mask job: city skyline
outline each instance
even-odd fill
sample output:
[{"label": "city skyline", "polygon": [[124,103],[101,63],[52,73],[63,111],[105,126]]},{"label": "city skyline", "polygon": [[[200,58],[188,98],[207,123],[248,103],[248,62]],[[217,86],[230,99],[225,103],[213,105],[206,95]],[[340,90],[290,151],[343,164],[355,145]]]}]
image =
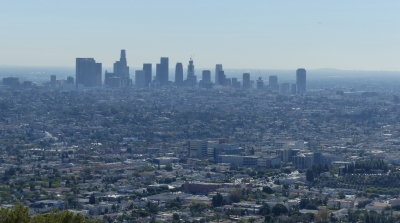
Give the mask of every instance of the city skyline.
[{"label": "city skyline", "polygon": [[[169,67],[169,57],[160,57],[160,63],[155,64],[156,70],[155,76],[152,75],[152,63],[143,63],[143,70],[137,69],[134,73],[134,77],[131,78],[128,62],[125,49],[120,49],[120,60],[114,63],[113,72],[104,71],[104,79],[102,76],[102,63],[97,63],[94,58],[76,58],[76,70],[75,74],[76,80],[76,86],[95,87],[104,85],[105,87],[124,88],[133,86],[142,88],[155,87],[162,87],[167,86],[173,83],[176,86],[180,87],[184,86],[189,87],[200,87],[209,88],[214,85],[229,86],[236,88],[248,88],[250,79],[250,73],[243,73],[242,82],[236,77],[230,77],[226,75],[222,64],[216,64],[214,75],[215,82],[211,83],[211,71],[206,69],[201,69],[201,80],[197,78],[194,62],[192,58],[188,59],[187,74],[185,81],[183,75],[184,71],[182,62],[176,63],[175,69],[172,73],[176,74],[172,77],[169,76],[170,71]],[[305,93],[306,85],[306,71],[303,67],[296,70],[296,83],[299,87],[299,92],[294,91],[301,94]],[[278,76],[274,75],[270,75],[268,88],[275,92],[279,91]],[[56,83],[56,75],[51,75],[51,83]],[[262,82],[261,76],[257,81]],[[301,76],[299,80],[299,75]]]},{"label": "city skyline", "polygon": [[[400,31],[395,28],[400,19],[398,13],[400,3],[389,1],[362,1],[321,3],[314,1],[290,2],[252,1],[248,2],[230,1],[213,1],[192,2],[188,5],[178,0],[171,1],[125,2],[121,4],[105,1],[98,1],[94,4],[72,1],[55,3],[50,1],[39,1],[7,2],[0,12],[0,34],[2,35],[0,65],[15,66],[42,66],[73,67],[75,57],[93,57],[105,64],[112,64],[115,60],[113,55],[116,49],[125,49],[130,52],[130,67],[140,67],[143,62],[155,62],[160,56],[167,55],[173,59],[170,63],[185,61],[192,56],[199,68],[212,68],[216,62],[233,69],[295,69],[299,67],[307,67],[308,69],[333,68],[348,70],[384,70],[391,71],[400,70],[398,61],[400,51],[398,42]],[[197,9],[194,14],[189,8]]]}]

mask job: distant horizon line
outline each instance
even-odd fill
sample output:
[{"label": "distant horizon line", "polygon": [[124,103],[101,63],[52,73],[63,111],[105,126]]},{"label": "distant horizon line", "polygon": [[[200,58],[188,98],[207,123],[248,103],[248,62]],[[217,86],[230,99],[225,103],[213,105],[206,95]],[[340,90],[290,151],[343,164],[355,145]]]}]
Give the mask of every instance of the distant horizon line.
[{"label": "distant horizon line", "polygon": [[[375,70],[353,69],[331,68],[313,68],[301,67],[289,69],[290,68],[233,68],[225,67],[224,70],[250,70],[248,71],[255,70],[264,70],[285,71],[294,71],[300,68],[304,68],[308,71],[343,71],[362,72],[399,72],[400,74],[400,70]],[[54,66],[32,65],[0,65],[0,68],[36,68],[34,69],[43,68],[54,68],[71,69],[75,69],[75,67],[73,66]],[[199,67],[201,68],[196,68],[196,70],[210,70],[214,69],[214,67],[210,68],[203,68]],[[111,66],[109,67],[103,67],[104,72],[107,69],[112,69],[113,67]],[[129,68],[136,69],[141,67],[137,67],[134,66]],[[170,70],[173,70],[173,67],[171,67]],[[153,64],[157,64],[157,62],[155,63],[150,63]]]}]

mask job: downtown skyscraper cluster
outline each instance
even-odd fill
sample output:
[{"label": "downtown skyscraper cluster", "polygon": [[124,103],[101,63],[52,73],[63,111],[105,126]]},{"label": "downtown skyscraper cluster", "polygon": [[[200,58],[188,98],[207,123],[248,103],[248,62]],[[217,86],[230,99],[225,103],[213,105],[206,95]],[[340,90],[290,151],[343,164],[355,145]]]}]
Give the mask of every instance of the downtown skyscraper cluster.
[{"label": "downtown skyscraper cluster", "polygon": [[[184,74],[183,63],[179,62],[175,65],[174,82],[170,81],[169,57],[161,57],[160,62],[155,65],[155,76],[153,76],[153,67],[151,63],[144,63],[141,70],[135,70],[134,81],[130,78],[130,69],[127,63],[126,51],[121,49],[120,59],[114,63],[113,72],[105,71],[104,86],[112,88],[125,88],[129,87],[146,88],[157,88],[170,86],[183,87],[195,87],[210,88],[214,86],[227,86],[235,88],[251,89],[253,88],[261,90],[266,89],[273,92],[278,92],[284,94],[298,94],[303,95],[306,91],[306,71],[303,67],[296,71],[296,83],[292,84],[286,83],[279,84],[277,75],[273,75],[269,76],[268,85],[265,85],[261,77],[252,82],[250,73],[243,73],[241,82],[236,78],[227,78],[222,64],[215,64],[214,80],[214,84],[211,80],[211,70],[202,70],[201,77],[199,81],[196,75],[194,62],[192,58],[188,61],[186,79],[184,79]],[[102,77],[102,67],[101,63],[97,63],[93,58],[76,58],[76,87],[98,87],[103,86]]]}]

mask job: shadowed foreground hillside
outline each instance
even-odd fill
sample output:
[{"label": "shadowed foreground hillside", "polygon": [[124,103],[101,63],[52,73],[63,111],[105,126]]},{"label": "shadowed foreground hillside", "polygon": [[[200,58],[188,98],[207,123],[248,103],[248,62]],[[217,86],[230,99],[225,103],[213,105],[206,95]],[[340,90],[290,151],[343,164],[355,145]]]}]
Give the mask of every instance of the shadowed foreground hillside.
[{"label": "shadowed foreground hillside", "polygon": [[32,216],[29,213],[29,209],[26,207],[18,205],[11,209],[0,209],[0,223],[94,223],[97,221],[91,221],[84,217],[84,216],[67,211],[63,211],[52,213],[38,215]]}]

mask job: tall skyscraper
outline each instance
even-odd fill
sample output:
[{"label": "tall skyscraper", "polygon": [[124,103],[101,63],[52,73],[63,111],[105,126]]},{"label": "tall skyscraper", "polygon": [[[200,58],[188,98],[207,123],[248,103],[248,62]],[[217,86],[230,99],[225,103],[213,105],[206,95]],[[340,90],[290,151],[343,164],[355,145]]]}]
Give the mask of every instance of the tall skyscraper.
[{"label": "tall skyscraper", "polygon": [[202,73],[202,79],[199,84],[201,88],[202,87],[207,88],[211,88],[212,85],[211,80],[211,71],[209,70],[203,70]]},{"label": "tall skyscraper", "polygon": [[92,87],[97,87],[102,85],[102,64],[95,61],[94,58],[76,58],[76,84],[77,86]]},{"label": "tall skyscraper", "polygon": [[129,72],[129,68],[127,65],[126,52],[125,50],[121,50],[120,56],[120,60],[115,62],[113,66],[114,71],[113,72],[113,73],[106,72],[105,77],[105,84],[106,86],[117,87],[127,87],[131,85],[131,81]]},{"label": "tall skyscraper", "polygon": [[121,83],[122,87],[125,87],[130,86],[131,83],[129,71],[129,67],[127,65],[126,52],[125,50],[121,50],[120,56],[120,60],[115,62],[114,65],[114,74],[121,79]]},{"label": "tall skyscraper", "polygon": [[216,64],[215,71],[215,84],[218,85],[222,83],[219,83],[219,81],[221,78],[219,76],[221,71],[223,71],[223,67],[222,64]]},{"label": "tall skyscraper", "polygon": [[145,77],[145,83],[146,87],[150,87],[149,86],[152,80],[152,64],[150,63],[146,63],[144,64],[143,65],[143,70]]},{"label": "tall skyscraper", "polygon": [[146,82],[146,76],[144,71],[142,70],[136,70],[135,73],[135,86],[139,88],[143,88],[148,87],[147,83]]},{"label": "tall skyscraper", "polygon": [[197,77],[195,75],[194,66],[192,58],[190,58],[187,72],[187,85],[190,86],[195,86],[197,83]]},{"label": "tall skyscraper", "polygon": [[164,84],[168,83],[169,79],[169,58],[167,57],[162,57],[160,60],[160,62],[162,70],[162,78]]},{"label": "tall skyscraper", "polygon": [[229,85],[228,81],[229,83],[229,81],[226,77],[226,76],[223,70],[219,71],[219,72],[217,76],[218,77],[217,80],[218,85]]},{"label": "tall skyscraper", "polygon": [[264,89],[264,83],[261,77],[259,77],[256,83],[257,87],[257,89],[261,90]]},{"label": "tall skyscraper", "polygon": [[306,91],[306,70],[303,68],[298,68],[296,72],[296,76],[297,94],[303,95]]},{"label": "tall skyscraper", "polygon": [[279,90],[278,77],[276,75],[273,75],[269,76],[269,89],[274,92],[278,92]]},{"label": "tall skyscraper", "polygon": [[183,85],[183,67],[182,63],[177,63],[175,69],[175,84],[179,86]]},{"label": "tall skyscraper", "polygon": [[211,71],[209,70],[203,70],[202,73],[202,81],[205,83],[211,83]]},{"label": "tall skyscraper", "polygon": [[159,86],[164,86],[168,84],[169,76],[169,58],[167,57],[161,57],[160,62],[160,64],[157,64],[156,67],[156,81]]},{"label": "tall skyscraper", "polygon": [[243,73],[242,81],[243,83],[243,87],[244,89],[248,89],[251,88],[250,73]]}]

